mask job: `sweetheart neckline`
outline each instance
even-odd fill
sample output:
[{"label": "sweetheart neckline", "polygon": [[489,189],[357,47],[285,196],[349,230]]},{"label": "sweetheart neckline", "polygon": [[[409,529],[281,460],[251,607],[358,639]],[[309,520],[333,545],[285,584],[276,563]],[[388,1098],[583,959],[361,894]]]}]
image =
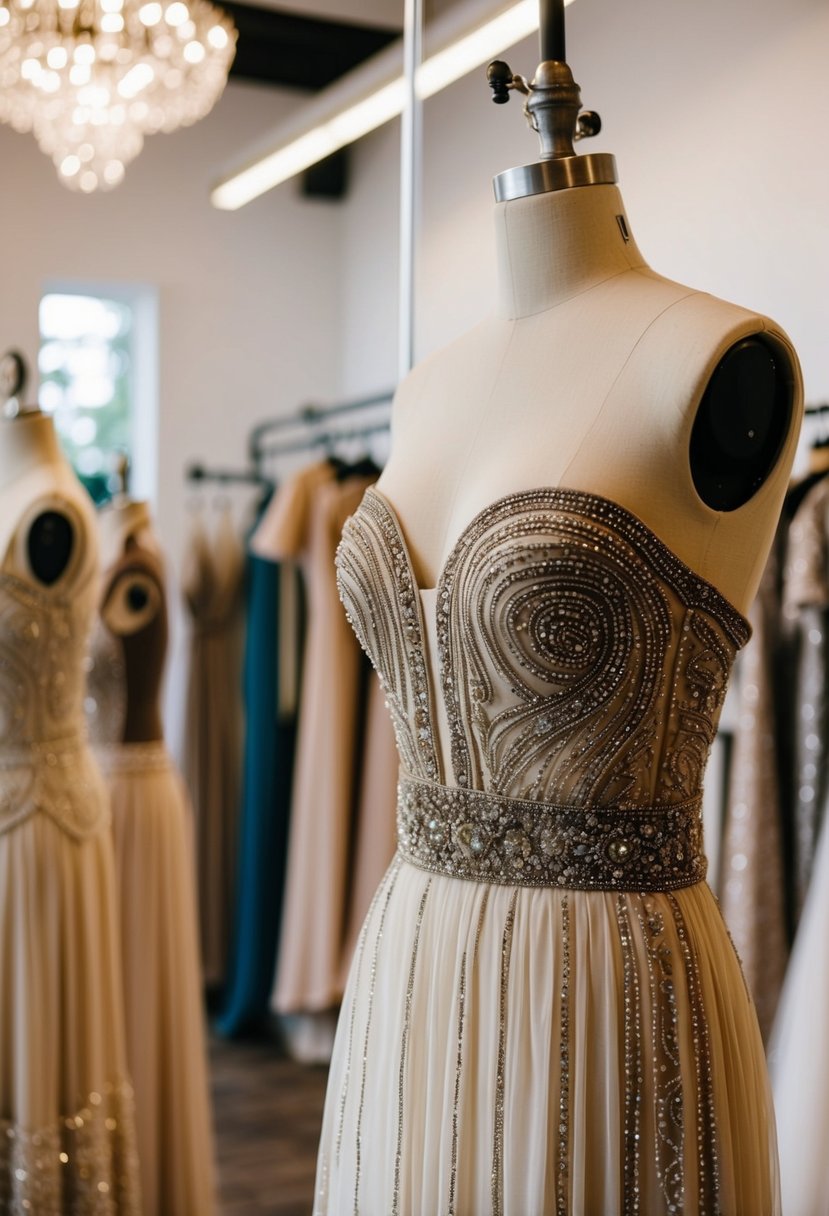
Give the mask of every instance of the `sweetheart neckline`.
[{"label": "sweetheart neckline", "polygon": [[449,549],[438,573],[434,587],[422,588],[416,579],[411,551],[400,516],[389,498],[375,485],[370,485],[366,491],[377,499],[392,521],[399,536],[406,558],[413,587],[418,595],[438,593],[448,571],[467,538],[485,515],[496,511],[509,501],[529,499],[542,494],[565,498],[581,497],[617,511],[632,525],[642,530],[657,547],[690,578],[703,588],[730,613],[736,616],[742,625],[748,640],[752,632],[752,627],[746,615],[738,609],[722,591],[690,566],[640,517],[616,501],[596,492],[560,486],[552,487],[539,487],[511,492],[500,496],[479,510],[463,528]]}]

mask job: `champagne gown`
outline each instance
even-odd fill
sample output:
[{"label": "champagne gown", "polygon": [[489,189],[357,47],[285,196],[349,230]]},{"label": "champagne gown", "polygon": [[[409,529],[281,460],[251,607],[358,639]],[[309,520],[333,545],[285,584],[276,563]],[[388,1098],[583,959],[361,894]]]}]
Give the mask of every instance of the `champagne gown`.
[{"label": "champagne gown", "polygon": [[215,1181],[198,941],[192,813],[182,781],[161,737],[159,698],[166,653],[167,627],[163,569],[151,549],[130,541],[123,554],[105,574],[99,624],[93,636],[88,705],[91,732],[110,791],[120,907],[128,1058],[133,1077],[143,1199],[141,1216],[211,1216],[215,1211]]},{"label": "champagne gown", "polygon": [[387,499],[373,487],[346,525],[338,557],[339,586],[350,621],[381,677],[395,726],[401,765],[398,804],[398,851],[368,913],[351,971],[335,1043],[319,1153],[315,1212],[372,1216],[637,1216],[669,1213],[768,1216],[779,1213],[774,1121],[757,1018],[717,905],[706,883],[700,817],[701,783],[733,660],[750,633],[745,618],[629,511],[596,494],[557,489],[510,494],[480,513],[460,535],[432,592],[418,589],[401,522]]},{"label": "champagne gown", "polygon": [[202,963],[206,986],[219,987],[226,981],[236,898],[237,842],[240,827],[241,779],[241,750],[245,724],[241,694],[241,645],[244,568],[244,555],[229,506],[221,512],[213,535],[209,535],[202,511],[195,515],[182,579],[184,600],[191,622],[190,656],[183,763],[183,772],[195,812],[197,885]]},{"label": "champagne gown", "polygon": [[[84,657],[96,599],[97,551],[91,505],[70,473],[58,476],[52,468],[36,468],[16,490],[30,498],[0,567],[0,1026],[0,1211],[18,1216],[138,1216],[141,1211],[131,1088],[127,1079],[114,865],[106,789],[86,743],[83,712]],[[29,560],[32,529],[47,512],[69,522],[72,540],[68,564],[51,583],[39,582]]]}]

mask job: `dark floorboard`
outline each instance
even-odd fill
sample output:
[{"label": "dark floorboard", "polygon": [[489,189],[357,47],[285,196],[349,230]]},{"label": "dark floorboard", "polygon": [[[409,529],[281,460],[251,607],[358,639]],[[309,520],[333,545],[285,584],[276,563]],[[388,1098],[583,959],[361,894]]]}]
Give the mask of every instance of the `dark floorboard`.
[{"label": "dark floorboard", "polygon": [[275,1044],[266,1042],[227,1042],[214,1039],[210,1047],[212,1088],[223,1216],[310,1216],[312,1209],[316,1155],[326,1083],[325,1069],[299,1065],[281,1056]]}]

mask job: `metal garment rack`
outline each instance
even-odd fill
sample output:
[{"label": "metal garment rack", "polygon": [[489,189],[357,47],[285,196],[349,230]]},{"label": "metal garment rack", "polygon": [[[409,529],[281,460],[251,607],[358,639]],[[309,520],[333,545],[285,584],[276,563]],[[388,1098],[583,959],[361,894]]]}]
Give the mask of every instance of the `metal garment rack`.
[{"label": "metal garment rack", "polygon": [[[329,420],[390,404],[394,390],[387,391],[326,406],[310,403],[300,408],[296,413],[266,420],[254,426],[249,435],[247,446],[249,461],[248,468],[240,469],[208,467],[197,461],[186,468],[186,478],[193,482],[216,482],[222,484],[243,484],[273,487],[275,481],[266,473],[266,463],[278,457],[321,448],[330,451],[338,445],[388,431],[390,418],[372,418],[362,425],[344,428],[326,426]],[[304,431],[306,434],[294,433],[285,438],[270,438],[278,433]]]}]

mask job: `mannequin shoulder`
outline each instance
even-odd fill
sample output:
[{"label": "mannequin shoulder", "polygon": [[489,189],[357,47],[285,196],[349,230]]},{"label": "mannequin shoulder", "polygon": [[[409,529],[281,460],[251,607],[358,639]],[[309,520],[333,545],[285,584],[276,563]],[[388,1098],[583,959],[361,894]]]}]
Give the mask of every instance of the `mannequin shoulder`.
[{"label": "mannequin shoulder", "polygon": [[[695,294],[675,309],[670,328],[677,322],[683,327],[674,350],[678,367],[687,359],[687,374],[680,379],[679,388],[685,395],[681,407],[686,426],[690,427],[688,454],[695,490],[706,506],[718,511],[733,511],[748,502],[769,479],[787,481],[803,410],[802,378],[796,353],[784,330],[770,318],[708,295]],[[669,352],[663,348],[657,357],[664,362]],[[669,345],[674,346],[673,335],[668,335]],[[665,341],[665,333],[654,336]]]},{"label": "mannequin shoulder", "polygon": [[165,610],[165,593],[162,566],[156,556],[137,547],[131,547],[120,562],[111,570],[105,582],[105,588],[101,609],[101,617],[111,632],[120,636],[129,636],[145,628],[160,616]]},{"label": "mannequin shoulder", "polygon": [[393,426],[406,423],[413,415],[422,417],[424,408],[437,398],[444,398],[458,389],[468,391],[471,378],[477,370],[483,378],[497,366],[498,354],[507,347],[513,323],[491,316],[418,362],[398,386],[393,403]]},{"label": "mannequin shoulder", "polygon": [[59,466],[54,470],[48,467],[34,470],[6,493],[0,535],[3,569],[26,581],[32,580],[36,585],[68,593],[72,587],[86,581],[97,560],[96,529],[92,504],[71,473]]}]

